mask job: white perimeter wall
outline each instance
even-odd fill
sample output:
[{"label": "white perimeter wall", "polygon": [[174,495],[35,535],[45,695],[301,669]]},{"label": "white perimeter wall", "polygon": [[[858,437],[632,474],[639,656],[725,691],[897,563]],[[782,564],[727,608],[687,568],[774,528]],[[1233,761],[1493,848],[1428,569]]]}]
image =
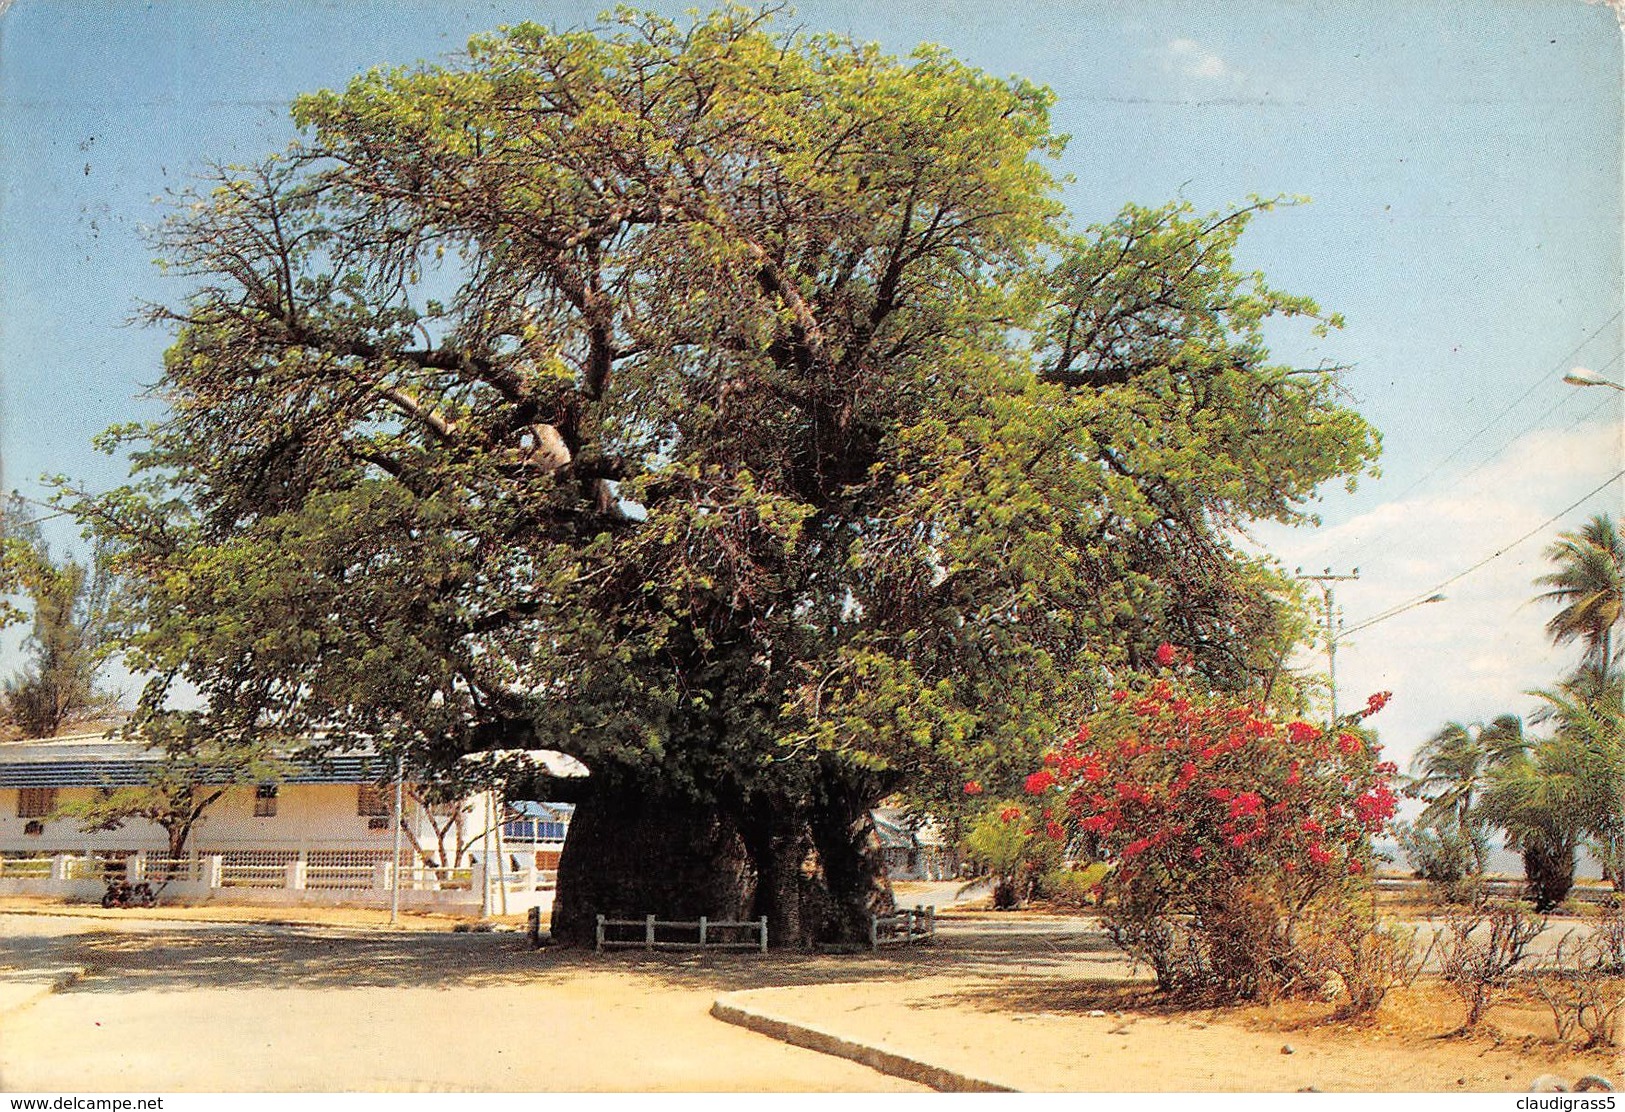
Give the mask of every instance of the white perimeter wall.
[{"label": "white perimeter wall", "polygon": [[[357,814],[358,786],[351,784],[280,785],[275,817],[254,816],[255,790],[252,786],[233,787],[210,808],[194,829],[191,847],[213,852],[244,849],[303,850],[332,849],[390,851],[394,840],[393,829],[368,830],[369,817]],[[160,826],[136,819],[113,831],[84,833],[73,819],[45,818],[43,835],[27,836],[22,832],[29,820],[17,816],[19,789],[0,789],[0,852],[48,854],[104,850],[165,850],[168,840]],[[408,795],[404,811],[423,848],[433,850],[436,844],[431,826]],[[484,796],[469,802],[472,813],[466,823],[470,833],[479,831],[487,813]],[[94,788],[58,788],[57,806],[93,796]],[[410,850],[410,840],[403,837],[403,850]],[[471,848],[478,855],[478,842]]]}]

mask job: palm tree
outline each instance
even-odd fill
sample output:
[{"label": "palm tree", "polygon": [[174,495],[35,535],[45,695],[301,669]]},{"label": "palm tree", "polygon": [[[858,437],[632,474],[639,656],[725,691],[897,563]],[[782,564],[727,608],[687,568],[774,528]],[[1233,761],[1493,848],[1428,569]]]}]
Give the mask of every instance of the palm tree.
[{"label": "palm tree", "polygon": [[1475,876],[1485,870],[1488,853],[1488,824],[1480,813],[1479,802],[1491,775],[1526,749],[1521,720],[1513,714],[1501,715],[1488,725],[1450,722],[1422,746],[1413,758],[1406,793],[1427,803],[1416,825],[1458,835],[1470,844]]},{"label": "palm tree", "polygon": [[1531,692],[1546,703],[1539,717],[1555,726],[1552,736],[1536,741],[1493,772],[1479,807],[1482,818],[1507,830],[1508,845],[1522,853],[1527,881],[1538,912],[1562,902],[1573,883],[1576,850],[1583,839],[1595,847],[1609,881],[1622,888],[1621,860],[1625,847],[1625,715],[1620,674],[1585,669],[1553,690]]},{"label": "palm tree", "polygon": [[1561,603],[1563,608],[1547,623],[1546,632],[1558,645],[1579,639],[1584,644],[1587,664],[1603,670],[1615,662],[1620,650],[1613,647],[1615,629],[1625,622],[1625,543],[1610,516],[1599,513],[1577,532],[1561,534],[1545,555],[1559,566],[1555,571],[1537,579],[1537,584],[1553,588],[1537,597]]},{"label": "palm tree", "polygon": [[1540,717],[1555,723],[1555,735],[1546,760],[1549,771],[1563,782],[1566,799],[1602,866],[1604,877],[1619,891],[1625,891],[1625,676],[1616,670],[1605,672],[1586,668],[1554,690],[1534,692],[1547,704]]},{"label": "palm tree", "polygon": [[1484,817],[1507,832],[1507,845],[1522,855],[1529,893],[1539,913],[1561,904],[1573,885],[1576,849],[1583,833],[1576,806],[1574,781],[1558,768],[1563,763],[1555,740],[1542,740],[1497,770],[1491,779],[1480,807]]}]

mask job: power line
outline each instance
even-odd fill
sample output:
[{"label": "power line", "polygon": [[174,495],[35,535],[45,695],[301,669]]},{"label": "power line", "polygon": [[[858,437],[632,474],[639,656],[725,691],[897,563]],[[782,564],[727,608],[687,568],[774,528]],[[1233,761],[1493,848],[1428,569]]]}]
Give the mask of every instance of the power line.
[{"label": "power line", "polygon": [[1341,631],[1342,635],[1358,632],[1422,605],[1445,601],[1446,595],[1435,593],[1421,600],[1394,607],[1350,625],[1345,625]]},{"label": "power line", "polygon": [[1410,606],[1419,604],[1448,586],[1457,582],[1533,537],[1588,500],[1625,476],[1625,469],[1622,469],[1574,502],[1523,535],[1465,569],[1403,603],[1369,619],[1365,619],[1354,625],[1369,625]]},{"label": "power line", "polygon": [[[1572,395],[1561,396],[1513,435],[1509,443],[1514,442],[1540,425],[1547,416],[1571,400]],[[1445,487],[1441,488],[1440,492],[1451,490],[1481,470],[1496,458],[1500,450],[1500,447],[1487,455],[1470,469],[1459,476]],[[1585,421],[1607,406],[1617,404],[1618,399],[1605,395],[1581,415],[1580,424]],[[1612,359],[1599,365],[1599,369],[1607,367],[1621,359],[1619,354]]]},{"label": "power line", "polygon": [[1470,444],[1518,406],[1556,372],[1563,369],[1600,334],[1621,318],[1625,310],[1619,310],[1589,334],[1567,354],[1558,360],[1551,369],[1541,372],[1531,386],[1477,430],[1466,438],[1458,448],[1447,456],[1393,500],[1398,501],[1432,477]]},{"label": "power line", "polygon": [[[1562,394],[1504,441],[1500,443],[1471,467],[1440,489],[1439,493],[1453,489],[1493,461],[1503,449],[1539,426],[1547,417],[1575,397],[1571,391]],[[1423,485],[1466,449],[1474,440],[1503,417],[1549,379],[1556,370],[1544,372],[1540,380],[1505,409],[1493,418],[1436,465],[1389,501],[1397,504]],[[1347,553],[1351,560],[1392,534],[1397,526],[1391,526],[1361,542]],[[1616,399],[1605,397],[1586,411],[1581,420],[1586,420]],[[1598,333],[1594,334],[1557,363],[1560,369]],[[1597,368],[1604,369],[1619,361],[1623,353],[1618,353]]]}]

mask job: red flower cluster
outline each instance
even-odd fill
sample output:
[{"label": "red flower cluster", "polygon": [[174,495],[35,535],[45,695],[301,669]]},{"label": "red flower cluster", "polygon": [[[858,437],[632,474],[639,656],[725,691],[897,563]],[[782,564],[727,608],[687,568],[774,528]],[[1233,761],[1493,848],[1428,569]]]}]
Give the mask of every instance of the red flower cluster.
[{"label": "red flower cluster", "polygon": [[1035,772],[1027,776],[1024,783],[1025,792],[1032,795],[1039,795],[1056,782],[1056,775],[1047,769]]},{"label": "red flower cluster", "polygon": [[1390,785],[1385,779],[1377,780],[1371,790],[1354,799],[1353,805],[1355,816],[1368,833],[1377,833],[1395,813],[1397,809],[1397,798]]},{"label": "red flower cluster", "polygon": [[[1081,834],[1092,856],[1119,864],[1107,885],[1131,883],[1144,875],[1176,889],[1222,875],[1275,875],[1297,884],[1323,883],[1325,877],[1358,875],[1368,870],[1369,840],[1393,815],[1398,801],[1390,782],[1397,770],[1356,734],[1346,731],[1334,740],[1321,728],[1300,720],[1277,720],[1263,708],[1192,690],[1160,678],[1138,692],[1119,691],[1025,781],[1027,793],[1059,800],[1058,815],[1043,826],[1050,838]],[[1180,658],[1177,648],[1157,656],[1164,667]],[[1387,700],[1384,693],[1368,702],[1372,714]]]},{"label": "red flower cluster", "polygon": [[973,796],[982,794],[984,789],[978,780],[973,779],[965,782],[963,789],[965,795]]}]

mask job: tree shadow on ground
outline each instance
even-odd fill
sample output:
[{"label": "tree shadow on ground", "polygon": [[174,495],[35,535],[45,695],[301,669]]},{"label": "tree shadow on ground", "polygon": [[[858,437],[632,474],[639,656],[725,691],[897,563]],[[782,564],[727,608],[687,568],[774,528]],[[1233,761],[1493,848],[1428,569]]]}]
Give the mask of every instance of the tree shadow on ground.
[{"label": "tree shadow on ground", "polygon": [[990,1013],[1014,1013],[1074,1016],[1103,1011],[1113,1016],[1129,1013],[1139,1016],[1200,1017],[1211,1013],[1212,1005],[1200,1001],[1184,1000],[1159,993],[1150,979],[1126,979],[1122,977],[1080,977],[1063,979],[1033,977],[1005,979],[996,985],[976,985],[912,1002],[908,1006],[921,1009],[946,1008],[967,1008]]},{"label": "tree shadow on ground", "polygon": [[115,993],[221,988],[408,988],[519,984],[536,978],[523,937],[509,934],[364,934],[311,928],[245,928],[236,930],[164,931],[135,934],[101,931],[66,941],[61,957],[86,969],[86,976],[66,991],[78,993]]},{"label": "tree shadow on ground", "polygon": [[61,954],[61,939],[45,937],[25,937],[0,939],[0,984],[15,983],[34,983],[40,981],[45,972],[59,969],[64,963]]},{"label": "tree shadow on ground", "polygon": [[849,981],[911,980],[946,975],[995,978],[1052,976],[1093,970],[1106,977],[1122,965],[1121,957],[1100,932],[1084,921],[1029,923],[962,921],[945,927],[934,944],[847,953],[709,953],[626,950],[601,954],[574,948],[531,949],[523,933],[391,933],[299,926],[236,925],[132,931],[98,930],[62,938],[13,938],[0,940],[0,967],[84,966],[87,975],[67,991],[86,994],[221,988],[418,988],[534,985],[592,976],[596,971],[632,972],[671,987],[720,992]]}]

